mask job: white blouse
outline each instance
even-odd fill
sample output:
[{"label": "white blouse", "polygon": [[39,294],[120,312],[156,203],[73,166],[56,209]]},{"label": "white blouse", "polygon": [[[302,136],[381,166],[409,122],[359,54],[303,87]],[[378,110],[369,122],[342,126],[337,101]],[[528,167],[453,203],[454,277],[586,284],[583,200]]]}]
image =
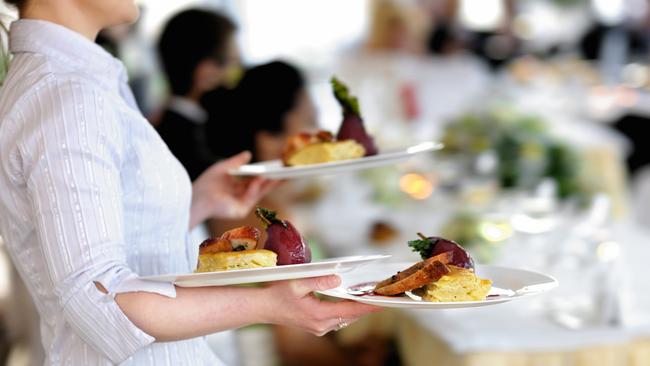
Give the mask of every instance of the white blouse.
[{"label": "white blouse", "polygon": [[[15,55],[0,94],[0,229],[13,261],[31,293],[41,317],[41,330],[47,365],[212,365],[220,364],[203,338],[176,342],[158,343],[129,320],[114,300],[115,293],[131,291],[155,292],[167,296],[175,296],[174,286],[169,283],[156,284],[139,280],[138,275],[191,272],[196,263],[198,247],[188,240],[189,210],[191,198],[191,183],[185,171],[137,108],[128,86],[123,65],[99,47],[79,34],[56,24],[35,20],[18,20],[11,25],[9,50]],[[95,288],[94,281],[101,283],[110,292],[107,296]]]}]

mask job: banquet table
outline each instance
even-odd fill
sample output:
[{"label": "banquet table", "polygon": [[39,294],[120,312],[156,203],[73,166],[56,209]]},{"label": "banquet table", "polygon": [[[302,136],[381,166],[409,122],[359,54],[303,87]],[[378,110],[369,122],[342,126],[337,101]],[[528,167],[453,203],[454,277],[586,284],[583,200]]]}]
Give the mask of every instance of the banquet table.
[{"label": "banquet table", "polygon": [[[372,334],[395,339],[400,357],[405,365],[459,366],[560,365],[611,366],[650,365],[650,296],[650,283],[637,274],[644,273],[650,253],[646,243],[650,237],[650,231],[635,224],[630,218],[616,220],[610,229],[610,237],[620,244],[620,256],[616,262],[616,307],[608,317],[607,321],[573,328],[562,325],[552,319],[547,307],[549,297],[558,296],[555,292],[540,296],[485,308],[442,310],[416,310],[390,309],[363,319],[337,334],[340,343],[351,345]],[[298,225],[308,231],[326,246],[332,256],[363,254],[392,254],[395,261],[415,261],[419,257],[404,244],[419,230],[434,235],[448,217],[448,209],[459,203],[445,195],[428,201],[391,207],[374,202],[367,186],[352,176],[338,176],[327,181],[330,191],[315,204],[297,210]],[[369,229],[376,220],[390,222],[401,233],[390,243],[372,244],[368,238]],[[524,251],[531,250],[523,243],[509,243]],[[519,266],[530,269],[538,269],[531,263],[523,261]],[[503,257],[496,263],[517,266],[517,262],[509,262]],[[541,240],[556,240],[552,236]]]},{"label": "banquet table", "polygon": [[[409,366],[641,366],[650,365],[650,337],[638,337],[618,340],[614,339],[610,342],[566,349],[544,350],[476,350],[458,351],[453,348],[438,334],[432,332],[417,318],[406,312],[395,310],[390,310],[364,318],[338,334],[339,341],[343,344],[354,344],[370,334],[392,337],[396,340],[399,354],[404,365]],[[581,338],[581,333],[574,333],[572,337]],[[612,338],[616,338],[616,332],[612,332]]]},{"label": "banquet table", "polygon": [[353,344],[371,334],[394,339],[403,364],[409,366],[622,366],[640,366],[650,365],[650,315],[647,310],[650,306],[650,284],[641,276],[635,275],[643,272],[650,250],[646,249],[648,231],[628,222],[616,225],[614,233],[626,251],[621,259],[626,265],[625,275],[621,277],[621,302],[618,311],[620,316],[615,324],[602,324],[570,329],[551,320],[545,306],[547,300],[556,295],[553,291],[539,296],[490,307],[431,311],[419,310],[389,309],[363,319],[336,335],[342,344]]}]

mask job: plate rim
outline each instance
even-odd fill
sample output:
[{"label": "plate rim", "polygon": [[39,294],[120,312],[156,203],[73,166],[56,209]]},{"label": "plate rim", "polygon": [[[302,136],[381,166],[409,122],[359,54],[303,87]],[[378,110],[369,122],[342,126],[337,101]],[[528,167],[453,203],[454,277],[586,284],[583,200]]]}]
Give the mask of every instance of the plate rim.
[{"label": "plate rim", "polygon": [[278,266],[240,269],[225,271],[202,272],[167,274],[140,276],[139,279],[142,280],[156,282],[170,282],[170,280],[160,279],[163,278],[191,276],[197,280],[199,280],[203,277],[209,277],[216,274],[228,274],[228,277],[239,274],[253,274],[261,272],[263,273],[272,270],[283,269],[287,268],[296,269],[313,267],[315,265],[337,264],[338,265],[358,261],[379,261],[393,257],[391,255],[383,254],[372,254],[370,255],[357,255],[328,258],[308,263],[304,263]]},{"label": "plate rim", "polygon": [[[332,297],[343,300],[351,300],[367,304],[386,305],[398,305],[396,306],[384,306],[391,307],[427,309],[463,307],[468,307],[473,305],[482,306],[486,306],[499,304],[526,297],[538,295],[553,290],[559,286],[559,282],[554,276],[529,269],[500,265],[479,264],[476,266],[502,270],[513,270],[525,272],[539,276],[546,277],[549,281],[542,283],[539,291],[530,292],[521,290],[532,286],[525,286],[519,289],[502,289],[514,292],[511,296],[480,300],[449,302],[427,302],[423,301],[410,303],[411,302],[397,302],[393,300],[381,298],[374,298],[350,295],[343,292],[344,297],[335,293],[344,290],[342,285],[332,289],[317,291],[319,294]],[[415,263],[403,261],[389,263],[397,265],[399,264],[412,265]],[[364,299],[367,301],[360,301]]]},{"label": "plate rim", "polygon": [[[281,164],[281,160],[271,160],[242,165],[238,168],[229,170],[229,174],[233,176],[269,176],[276,175],[308,173],[315,170],[343,167],[353,167],[354,165],[367,163],[378,162],[385,160],[389,161],[393,159],[403,158],[422,153],[433,151],[438,151],[444,148],[444,143],[437,141],[424,141],[407,147],[388,150],[372,156],[315,164],[306,165],[291,167],[280,166],[279,170],[269,171],[242,171],[241,169],[245,167],[261,167],[272,164]],[[417,149],[417,151],[410,152],[411,149]]]}]

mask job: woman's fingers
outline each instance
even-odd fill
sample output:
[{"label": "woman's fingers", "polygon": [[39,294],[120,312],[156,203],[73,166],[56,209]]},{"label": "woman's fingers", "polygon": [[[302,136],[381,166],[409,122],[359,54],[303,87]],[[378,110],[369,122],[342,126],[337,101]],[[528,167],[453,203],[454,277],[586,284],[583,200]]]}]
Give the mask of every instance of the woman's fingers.
[{"label": "woman's fingers", "polygon": [[242,194],[239,197],[239,204],[245,216],[265,194],[264,191],[264,178],[256,178],[247,183]]},{"label": "woman's fingers", "polygon": [[266,195],[285,182],[283,181],[275,180],[271,180],[265,179],[265,180],[260,190],[260,194],[262,197]]},{"label": "woman's fingers", "polygon": [[346,301],[334,302],[320,301],[320,310],[325,318],[335,318],[339,317],[346,318],[357,318],[372,313],[377,312],[382,310],[382,308],[361,303],[349,300],[344,300]]},{"label": "woman's fingers", "polygon": [[236,168],[240,166],[249,162],[252,158],[252,154],[248,151],[244,151],[240,153],[224,160],[218,163],[219,167],[227,171],[228,170]]},{"label": "woman's fingers", "polygon": [[341,281],[340,277],[336,275],[330,275],[328,276],[324,276],[304,279],[296,280],[292,280],[292,288],[295,294],[300,297],[304,297],[316,291],[321,291],[330,289],[338,287],[340,285]]},{"label": "woman's fingers", "polygon": [[258,201],[269,193],[280,184],[260,177],[257,177],[248,183],[241,199],[241,204],[248,209],[252,208]]},{"label": "woman's fingers", "polygon": [[380,308],[352,301],[330,302],[321,300],[314,296],[314,292],[327,290],[340,286],[342,280],[337,274],[312,278],[274,282],[267,287],[271,306],[271,310],[264,313],[269,316],[268,322],[299,327],[311,333],[319,336],[334,330],[340,329],[352,323],[362,316],[381,310]]},{"label": "woman's fingers", "polygon": [[352,324],[358,320],[358,317],[353,318],[349,318],[337,317],[339,318],[329,319],[318,326],[311,332],[317,336],[322,336],[332,331],[337,331],[342,329]]}]

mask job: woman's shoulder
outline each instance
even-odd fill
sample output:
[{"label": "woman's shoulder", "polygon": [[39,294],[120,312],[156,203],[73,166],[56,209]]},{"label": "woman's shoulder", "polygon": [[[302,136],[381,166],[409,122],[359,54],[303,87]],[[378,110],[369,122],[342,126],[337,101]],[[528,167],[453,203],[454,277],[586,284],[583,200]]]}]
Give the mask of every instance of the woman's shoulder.
[{"label": "woman's shoulder", "polygon": [[89,94],[101,96],[104,92],[101,87],[94,85],[93,81],[81,74],[71,72],[67,70],[58,70],[51,66],[51,61],[46,57],[36,54],[20,54],[12,60],[7,76],[0,90],[0,120],[11,119],[12,115],[18,112],[25,113],[29,111],[38,111],[42,108],[25,108],[29,106],[38,106],[63,107],[72,99],[76,99],[77,103],[93,102],[87,98],[79,98],[79,96]]},{"label": "woman's shoulder", "polygon": [[33,146],[46,131],[65,131],[66,136],[82,133],[86,136],[93,133],[101,134],[115,146],[121,146],[123,134],[117,123],[110,123],[114,115],[113,109],[108,105],[110,96],[106,93],[105,89],[82,75],[49,67],[47,60],[36,57],[21,59],[22,54],[12,60],[7,77],[0,91],[0,142],[11,142],[12,146]]}]

